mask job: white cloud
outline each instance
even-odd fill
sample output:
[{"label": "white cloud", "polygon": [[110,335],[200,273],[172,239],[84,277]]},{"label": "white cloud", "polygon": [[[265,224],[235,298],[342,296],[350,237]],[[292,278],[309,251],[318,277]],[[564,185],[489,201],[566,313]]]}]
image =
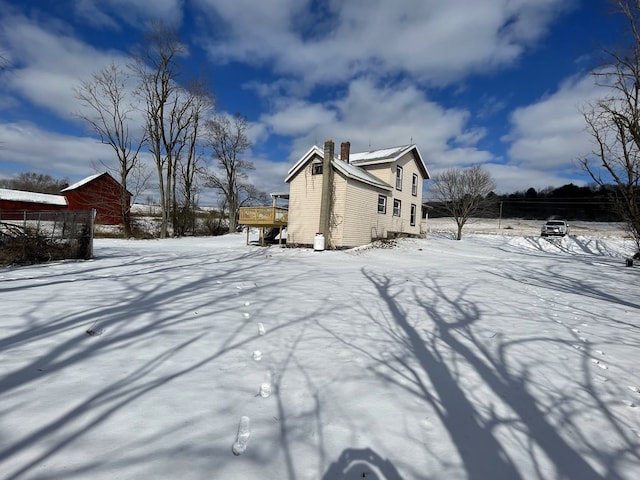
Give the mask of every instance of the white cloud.
[{"label": "white cloud", "polygon": [[575,172],[574,175],[565,176],[555,171],[547,171],[534,168],[529,168],[510,165],[496,164],[487,164],[483,166],[491,173],[497,185],[496,193],[502,194],[511,193],[518,191],[525,191],[529,188],[532,187],[539,191],[550,186],[556,187],[570,183],[583,186],[586,182],[584,177]]},{"label": "white cloud", "polygon": [[[593,96],[595,89],[590,77],[568,79],[555,91],[534,104],[512,112],[510,133],[503,139],[509,143],[509,165],[499,165],[493,154],[478,147],[489,131],[473,123],[468,109],[449,108],[433,100],[421,87],[459,82],[478,72],[490,72],[510,65],[544,36],[550,25],[573,1],[551,0],[453,0],[446,2],[438,0],[364,0],[317,2],[310,0],[238,0],[223,2],[216,0],[193,0],[192,5],[202,8],[211,23],[207,28],[219,34],[208,47],[213,58],[219,61],[238,60],[252,65],[274,67],[278,79],[269,84],[252,81],[244,86],[260,93],[271,109],[250,126],[249,135],[254,143],[267,142],[272,135],[292,139],[290,162],[272,162],[263,158],[252,159],[260,168],[250,174],[250,181],[266,191],[278,190],[289,166],[314,143],[320,144],[327,138],[352,141],[352,152],[415,142],[431,170],[482,163],[491,168],[501,186],[517,188],[542,187],[567,182],[549,170],[558,167],[567,175],[574,159],[585,154],[584,122],[577,107]],[[10,13],[0,20],[0,51],[8,51],[15,68],[0,72],[0,106],[18,111],[15,102],[25,100],[65,120],[81,109],[72,88],[111,62],[126,63],[126,56],[119,52],[102,51],[78,40],[69,26],[49,18],[46,23]],[[3,161],[24,162],[25,169],[40,170],[45,161],[49,171],[72,176],[94,160],[111,158],[107,148],[89,138],[58,135],[29,123],[7,123],[0,131],[5,143],[0,155]],[[116,28],[124,22],[138,26],[151,17],[182,21],[183,1],[80,0],[74,4],[78,15],[91,15],[94,25]],[[339,85],[330,100],[316,101],[314,87],[320,84]],[[503,99],[486,98],[486,113],[504,109]],[[536,184],[519,186],[535,178]]]},{"label": "white cloud", "polygon": [[123,20],[128,23],[135,26],[143,26],[149,18],[155,19],[178,25],[182,22],[182,9],[184,0],[76,0],[73,4],[74,13],[81,19],[96,27],[107,27],[113,29],[119,29],[119,20]]},{"label": "white cloud", "polygon": [[73,37],[67,31],[52,29],[50,25],[43,26],[22,16],[16,16],[3,21],[0,40],[12,54],[14,67],[2,73],[0,77],[5,84],[4,88],[14,94],[18,94],[35,105],[46,108],[64,118],[71,118],[74,112],[80,110],[80,103],[75,99],[73,89],[83,80],[89,79],[91,75],[113,61],[124,64],[126,56],[116,52],[102,52]]},{"label": "white cloud", "polygon": [[284,182],[287,172],[290,167],[289,163],[273,161],[269,159],[261,158],[254,158],[250,160],[254,163],[255,170],[248,172],[248,183],[250,183],[260,190],[268,193],[277,192],[288,191],[288,185]]},{"label": "white cloud", "polygon": [[464,146],[473,146],[475,145],[486,136],[487,132],[486,128],[472,128],[467,130],[456,136],[455,141],[458,144]]},{"label": "white cloud", "polygon": [[332,111],[320,104],[315,104],[305,101],[293,100],[281,110],[269,115],[266,115],[262,120],[269,125],[273,132],[280,135],[293,136],[301,136],[317,130],[327,125],[334,125],[336,122],[336,112]]},{"label": "white cloud", "polygon": [[28,171],[49,173],[54,171],[53,176],[65,176],[71,179],[77,179],[95,173],[94,165],[99,168],[103,164],[113,164],[114,154],[110,147],[100,143],[92,138],[57,134],[43,129],[30,123],[0,123],[0,141],[3,145],[0,151],[0,160],[6,164],[13,162],[20,163],[22,172]]},{"label": "white cloud", "polygon": [[511,132],[503,139],[511,144],[508,153],[512,163],[526,167],[540,169],[571,168],[576,160],[589,154],[592,149],[591,139],[585,129],[585,123],[581,110],[586,103],[595,99],[603,93],[601,87],[596,86],[591,74],[580,77],[570,78],[562,83],[557,91],[528,106],[515,110],[511,116]]},{"label": "white cloud", "polygon": [[546,33],[553,21],[576,2],[561,0],[486,0],[482,2],[475,0],[400,0],[393,2],[382,0],[357,0],[346,2],[330,2],[312,14],[311,0],[236,0],[232,2],[221,2],[214,0],[195,0],[214,22],[212,30],[217,33],[208,46],[211,56],[220,61],[238,60],[252,64],[268,62],[280,73],[302,77],[309,83],[340,83],[345,79],[364,74],[384,76],[388,74],[407,73],[418,79],[438,84],[442,84],[459,80],[474,72],[485,72],[509,65],[519,58],[525,49],[534,45]]},{"label": "white cloud", "polygon": [[490,153],[476,149],[475,144],[484,134],[483,130],[467,126],[470,116],[468,111],[461,109],[447,109],[428,99],[423,92],[411,85],[378,86],[370,79],[360,79],[352,82],[343,96],[330,102],[318,103],[295,101],[287,102],[277,102],[278,107],[273,113],[263,116],[261,120],[271,133],[294,137],[290,161],[295,161],[314,144],[320,144],[329,137],[338,142],[350,140],[354,152],[405,144],[413,142],[418,145],[428,165],[452,166],[486,162],[492,158]]},{"label": "white cloud", "polygon": [[[578,185],[584,185],[590,183],[585,175],[580,175],[577,171],[572,175],[563,175],[555,171],[548,171],[505,164],[491,163],[484,163],[483,168],[490,173],[496,184],[495,194],[508,194],[520,191],[525,191],[531,187],[539,191],[548,187],[556,187],[570,183]],[[430,170],[431,175],[436,175],[441,172],[445,168],[434,168]],[[429,189],[430,183],[426,182],[426,189],[427,193],[426,198],[429,199]]]}]

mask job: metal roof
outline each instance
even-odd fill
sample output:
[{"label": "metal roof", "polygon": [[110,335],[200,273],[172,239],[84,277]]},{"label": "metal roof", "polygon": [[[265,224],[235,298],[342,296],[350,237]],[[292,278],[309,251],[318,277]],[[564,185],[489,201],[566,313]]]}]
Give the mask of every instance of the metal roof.
[{"label": "metal roof", "polygon": [[17,190],[5,189],[0,189],[0,200],[14,201],[19,202],[36,203],[56,205],[66,206],[67,202],[64,196],[60,195],[46,194]]}]

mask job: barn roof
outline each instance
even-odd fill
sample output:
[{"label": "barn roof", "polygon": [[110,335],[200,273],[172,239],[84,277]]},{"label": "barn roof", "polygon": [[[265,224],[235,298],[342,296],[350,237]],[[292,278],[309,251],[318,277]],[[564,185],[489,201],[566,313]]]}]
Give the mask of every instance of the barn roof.
[{"label": "barn roof", "polygon": [[74,190],[84,185],[105,174],[107,172],[102,172],[104,173],[95,174],[85,178],[73,184],[62,190],[60,191],[62,192],[71,191],[69,190]]},{"label": "barn roof", "polygon": [[67,202],[64,196],[60,195],[46,194],[17,190],[5,189],[0,189],[0,200],[20,202],[45,204],[66,206]]}]

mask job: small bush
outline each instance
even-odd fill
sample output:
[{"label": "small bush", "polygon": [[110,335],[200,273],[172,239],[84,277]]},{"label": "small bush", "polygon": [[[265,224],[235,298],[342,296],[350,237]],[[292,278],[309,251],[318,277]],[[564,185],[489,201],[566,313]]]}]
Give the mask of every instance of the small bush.
[{"label": "small bush", "polygon": [[206,235],[217,236],[226,234],[229,230],[228,225],[219,217],[213,214],[209,214],[201,221],[203,222],[198,222],[198,232],[202,232]]},{"label": "small bush", "polygon": [[86,231],[80,238],[72,239],[53,239],[15,225],[2,224],[3,228],[0,231],[0,265],[4,266],[17,264],[21,265],[47,262],[55,260],[70,259],[88,259],[91,255],[91,240]]}]

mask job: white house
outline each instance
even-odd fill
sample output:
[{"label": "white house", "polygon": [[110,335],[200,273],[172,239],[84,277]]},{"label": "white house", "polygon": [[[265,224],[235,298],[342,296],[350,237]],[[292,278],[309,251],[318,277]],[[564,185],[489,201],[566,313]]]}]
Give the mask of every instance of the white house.
[{"label": "white house", "polygon": [[287,233],[287,243],[295,245],[312,245],[316,234],[323,233],[327,248],[342,248],[362,245],[377,239],[405,235],[420,235],[420,228],[423,182],[430,176],[416,144],[358,153],[350,153],[350,142],[342,143],[339,157],[335,155],[333,141],[325,141],[324,150],[315,145],[301,157],[289,171],[285,180],[290,185]]}]

